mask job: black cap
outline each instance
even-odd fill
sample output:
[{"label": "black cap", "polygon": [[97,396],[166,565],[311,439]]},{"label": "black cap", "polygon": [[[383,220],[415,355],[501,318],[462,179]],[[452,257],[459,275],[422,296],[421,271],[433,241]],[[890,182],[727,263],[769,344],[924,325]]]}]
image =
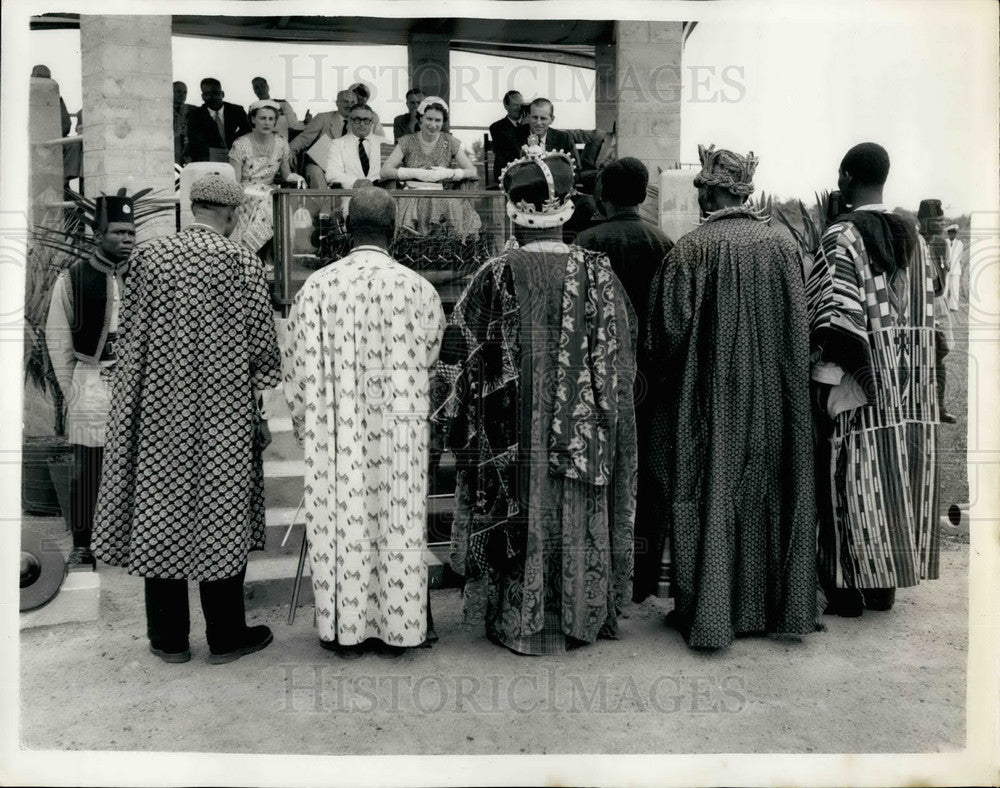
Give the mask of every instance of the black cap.
[{"label": "black cap", "polygon": [[98,196],[95,201],[95,229],[99,231],[105,229],[110,222],[135,223],[133,198],[117,196]]}]

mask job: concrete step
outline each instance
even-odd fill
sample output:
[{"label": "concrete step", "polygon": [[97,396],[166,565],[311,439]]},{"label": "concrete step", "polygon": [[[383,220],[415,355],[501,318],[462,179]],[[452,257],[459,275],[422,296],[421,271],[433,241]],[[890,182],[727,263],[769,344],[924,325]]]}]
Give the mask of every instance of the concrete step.
[{"label": "concrete step", "polygon": [[[278,605],[289,605],[291,601],[301,542],[296,542],[293,555],[275,557],[264,557],[252,559],[248,565],[244,591],[248,609]],[[448,564],[450,546],[446,544],[431,544],[428,549],[428,564],[430,589],[459,587],[462,579],[453,572]],[[299,593],[299,606],[313,603],[312,587],[309,578],[309,563],[307,558]]]}]

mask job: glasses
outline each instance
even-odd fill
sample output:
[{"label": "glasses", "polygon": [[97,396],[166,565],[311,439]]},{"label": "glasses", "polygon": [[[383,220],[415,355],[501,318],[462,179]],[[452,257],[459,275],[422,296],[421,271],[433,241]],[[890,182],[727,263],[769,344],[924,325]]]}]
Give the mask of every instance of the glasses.
[{"label": "glasses", "polygon": [[351,117],[350,120],[352,123],[363,124],[368,124],[373,122],[373,117]]}]

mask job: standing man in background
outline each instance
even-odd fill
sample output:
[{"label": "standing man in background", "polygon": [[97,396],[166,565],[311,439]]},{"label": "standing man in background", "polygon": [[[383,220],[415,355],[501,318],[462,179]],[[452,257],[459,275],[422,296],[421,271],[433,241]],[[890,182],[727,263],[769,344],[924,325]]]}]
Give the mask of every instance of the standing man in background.
[{"label": "standing man in background", "polygon": [[633,584],[633,600],[640,601],[657,591],[661,555],[655,549],[661,517],[655,510],[651,494],[653,481],[649,476],[649,431],[652,403],[649,394],[650,369],[644,352],[646,315],[652,281],[662,261],[673,247],[673,242],[656,227],[640,219],[637,207],[645,200],[649,171],[639,159],[628,157],[610,163],[598,176],[594,197],[602,202],[607,220],[579,234],[575,242],[584,248],[605,253],[627,293],[639,325],[634,396],[638,443],[638,464],[639,472],[635,527],[635,578]]},{"label": "standing man in background", "polygon": [[946,370],[945,359],[954,343],[950,312],[945,293],[949,270],[950,249],[942,236],[943,222],[943,210],[939,199],[925,199],[920,202],[917,216],[920,226],[921,241],[932,272],[934,291],[935,345],[938,403],[940,411],[940,422],[948,424],[957,423],[957,417],[950,413],[946,406]]},{"label": "standing man in background", "polygon": [[97,567],[91,548],[94,514],[100,483],[110,403],[108,385],[117,356],[120,305],[136,235],[133,201],[126,197],[96,197],[94,231],[95,248],[89,260],[76,260],[60,276],[53,288],[46,326],[46,344],[67,409],[67,435],[73,450],[74,470],[70,490],[70,522],[73,544],[68,563],[72,567]]},{"label": "standing man in background", "polygon": [[203,105],[192,109],[188,114],[187,138],[188,147],[187,160],[194,161],[228,162],[229,150],[237,138],[252,131],[252,127],[245,111],[241,106],[224,101],[225,94],[218,79],[207,77],[200,82]]},{"label": "standing man in background", "polygon": [[273,130],[287,141],[289,137],[289,130],[300,131],[304,125],[298,121],[296,114],[290,103],[283,99],[271,99],[269,93],[269,86],[267,80],[261,76],[257,76],[251,81],[252,89],[258,100],[273,100],[280,106],[281,110]]},{"label": "standing man in background", "polygon": [[503,105],[507,115],[490,125],[489,132],[493,144],[494,160],[493,172],[495,179],[499,182],[501,172],[505,166],[519,157],[521,144],[518,140],[518,134],[523,118],[522,108],[523,100],[521,93],[512,89],[503,96]]},{"label": "standing man in background", "polygon": [[401,138],[406,135],[415,133],[420,130],[419,116],[416,110],[425,95],[418,89],[414,88],[407,91],[405,98],[406,102],[407,112],[394,117],[393,124],[394,141],[397,145]]},{"label": "standing man in background", "polygon": [[949,266],[945,289],[945,296],[948,307],[952,312],[959,311],[959,306],[962,274],[963,270],[964,244],[958,237],[959,225],[954,223],[946,227]]}]

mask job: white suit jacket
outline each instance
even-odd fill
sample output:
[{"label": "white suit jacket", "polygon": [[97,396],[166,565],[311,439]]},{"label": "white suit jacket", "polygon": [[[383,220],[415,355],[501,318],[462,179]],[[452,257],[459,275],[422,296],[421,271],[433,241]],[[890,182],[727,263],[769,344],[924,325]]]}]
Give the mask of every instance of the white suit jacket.
[{"label": "white suit jacket", "polygon": [[366,178],[373,181],[378,180],[381,167],[381,143],[385,138],[369,135],[364,141],[369,160],[369,170],[367,176],[363,173],[358,150],[359,138],[351,132],[332,141],[330,145],[326,166],[324,170],[328,184],[337,180],[343,188],[350,188],[357,178]]}]

